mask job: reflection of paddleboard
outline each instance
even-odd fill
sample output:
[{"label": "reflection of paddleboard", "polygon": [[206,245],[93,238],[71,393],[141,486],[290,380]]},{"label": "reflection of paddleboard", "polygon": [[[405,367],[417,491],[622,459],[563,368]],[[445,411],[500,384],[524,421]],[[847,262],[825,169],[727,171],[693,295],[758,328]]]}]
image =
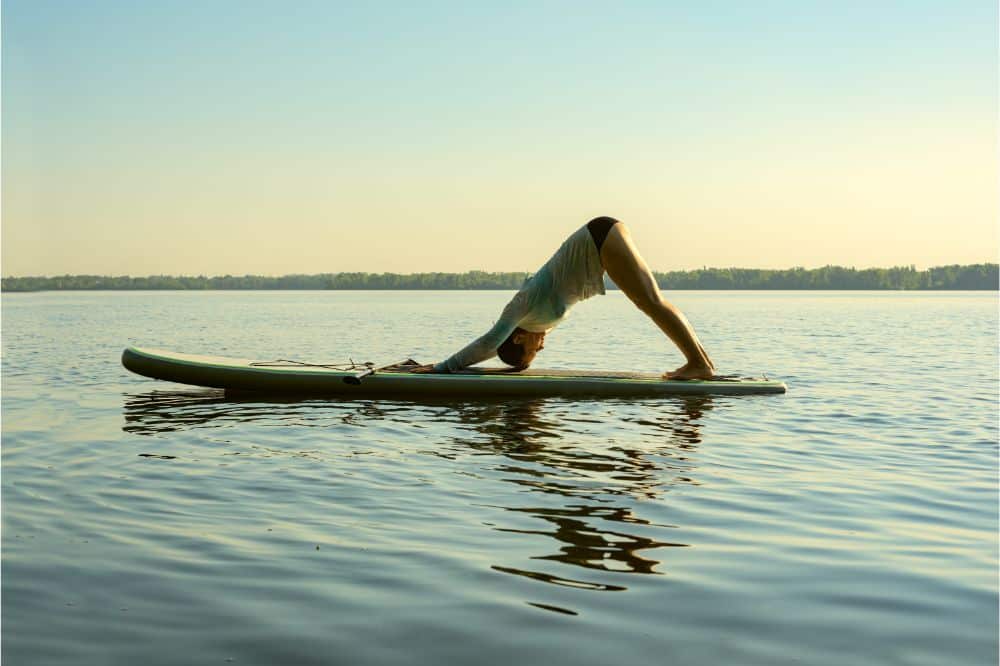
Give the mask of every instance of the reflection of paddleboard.
[{"label": "reflection of paddleboard", "polygon": [[186,384],[242,391],[256,391],[274,394],[321,394],[351,396],[452,396],[460,398],[503,395],[538,396],[605,396],[610,397],[663,395],[784,393],[787,389],[783,382],[759,378],[718,378],[706,381],[666,381],[657,374],[560,370],[530,370],[515,372],[496,369],[472,368],[457,374],[416,374],[408,371],[411,362],[376,369],[366,365],[322,365],[283,360],[259,361],[185,354],[166,351],[129,347],[123,351],[122,362],[127,369],[144,376]]}]

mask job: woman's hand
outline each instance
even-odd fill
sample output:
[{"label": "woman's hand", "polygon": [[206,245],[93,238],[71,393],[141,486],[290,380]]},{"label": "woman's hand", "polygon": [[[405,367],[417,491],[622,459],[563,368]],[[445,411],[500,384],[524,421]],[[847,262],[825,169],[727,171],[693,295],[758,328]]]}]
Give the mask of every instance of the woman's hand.
[{"label": "woman's hand", "polygon": [[424,365],[416,366],[409,371],[413,373],[426,374],[435,373],[434,364],[428,364]]}]

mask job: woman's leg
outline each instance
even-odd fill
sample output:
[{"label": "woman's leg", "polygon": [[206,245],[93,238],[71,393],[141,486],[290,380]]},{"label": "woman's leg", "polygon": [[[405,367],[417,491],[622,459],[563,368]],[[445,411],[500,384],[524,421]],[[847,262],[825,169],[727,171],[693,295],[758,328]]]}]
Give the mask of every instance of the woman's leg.
[{"label": "woman's leg", "polygon": [[630,233],[622,222],[612,227],[600,251],[602,265],[612,280],[638,308],[652,319],[656,324],[677,346],[687,359],[687,363],[675,371],[666,373],[665,377],[675,379],[698,379],[712,377],[715,369],[691,325],[681,311],[662,297],[654,277],[632,241]]}]

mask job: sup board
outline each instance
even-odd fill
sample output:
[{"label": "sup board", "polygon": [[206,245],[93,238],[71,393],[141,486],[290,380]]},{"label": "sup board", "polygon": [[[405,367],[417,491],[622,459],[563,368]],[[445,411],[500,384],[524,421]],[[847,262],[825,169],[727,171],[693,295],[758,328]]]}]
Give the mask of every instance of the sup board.
[{"label": "sup board", "polygon": [[122,354],[122,364],[130,371],[147,377],[190,385],[273,394],[319,394],[339,396],[393,396],[474,398],[478,396],[599,396],[616,397],[670,395],[729,395],[783,393],[788,389],[783,382],[764,378],[719,377],[711,380],[663,380],[659,374],[644,373],[529,369],[521,371],[474,367],[456,374],[418,374],[408,370],[417,363],[413,361],[377,368],[372,364],[313,364],[281,359],[266,361],[186,354],[146,348],[127,347]]}]

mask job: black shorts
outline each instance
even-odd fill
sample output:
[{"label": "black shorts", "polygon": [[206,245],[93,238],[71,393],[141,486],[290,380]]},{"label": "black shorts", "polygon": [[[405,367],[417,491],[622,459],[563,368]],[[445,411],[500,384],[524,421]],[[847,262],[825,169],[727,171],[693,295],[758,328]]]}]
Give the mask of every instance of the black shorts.
[{"label": "black shorts", "polygon": [[598,217],[587,223],[588,230],[591,235],[599,254],[611,228],[620,221],[610,217]]}]

